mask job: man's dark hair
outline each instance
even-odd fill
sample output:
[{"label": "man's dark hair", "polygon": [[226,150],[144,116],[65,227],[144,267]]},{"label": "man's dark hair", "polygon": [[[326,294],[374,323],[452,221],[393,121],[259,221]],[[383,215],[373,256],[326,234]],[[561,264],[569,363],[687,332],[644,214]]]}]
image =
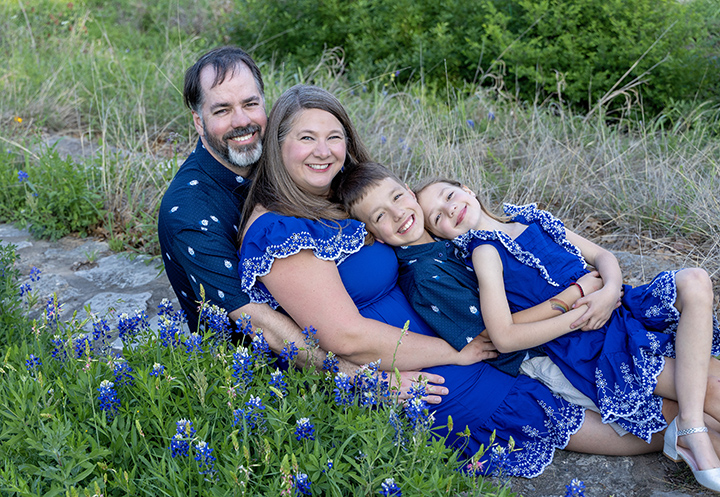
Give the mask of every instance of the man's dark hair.
[{"label": "man's dark hair", "polygon": [[404,182],[397,177],[390,169],[376,162],[368,161],[359,163],[348,169],[342,177],[336,190],[335,195],[338,202],[342,204],[346,211],[352,216],[353,214],[352,208],[365,197],[370,188],[377,186],[386,178],[390,178],[401,186],[404,186]]},{"label": "man's dark hair", "polygon": [[212,66],[215,71],[215,78],[211,88],[223,83],[228,75],[232,76],[239,65],[244,64],[251,72],[262,97],[264,98],[264,85],[260,71],[252,57],[239,47],[226,46],[214,49],[201,56],[196,63],[186,71],[184,85],[184,102],[187,107],[199,114],[202,106],[204,96],[200,80],[200,75],[205,66]]}]

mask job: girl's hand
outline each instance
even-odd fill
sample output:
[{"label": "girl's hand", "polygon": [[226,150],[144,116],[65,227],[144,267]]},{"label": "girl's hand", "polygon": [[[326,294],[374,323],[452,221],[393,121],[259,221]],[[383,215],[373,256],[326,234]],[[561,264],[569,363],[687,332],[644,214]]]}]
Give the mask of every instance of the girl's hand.
[{"label": "girl's hand", "polygon": [[620,296],[619,292],[614,292],[610,287],[603,287],[602,289],[586,295],[575,302],[572,307],[576,308],[583,304],[587,306],[587,311],[570,326],[573,328],[580,328],[584,331],[595,330],[601,328],[607,321],[618,306]]},{"label": "girl's hand", "polygon": [[584,275],[578,279],[576,283],[582,288],[584,295],[589,295],[603,288],[603,281],[598,271],[594,270]]}]

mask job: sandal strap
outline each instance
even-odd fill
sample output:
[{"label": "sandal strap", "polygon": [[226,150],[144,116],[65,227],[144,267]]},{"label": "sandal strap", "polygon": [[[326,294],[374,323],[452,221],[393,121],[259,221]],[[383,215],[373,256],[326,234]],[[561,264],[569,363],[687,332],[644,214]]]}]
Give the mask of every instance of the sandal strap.
[{"label": "sandal strap", "polygon": [[677,436],[683,436],[692,434],[697,433],[704,433],[708,432],[708,428],[704,426],[702,427],[698,427],[681,430],[677,431]]}]

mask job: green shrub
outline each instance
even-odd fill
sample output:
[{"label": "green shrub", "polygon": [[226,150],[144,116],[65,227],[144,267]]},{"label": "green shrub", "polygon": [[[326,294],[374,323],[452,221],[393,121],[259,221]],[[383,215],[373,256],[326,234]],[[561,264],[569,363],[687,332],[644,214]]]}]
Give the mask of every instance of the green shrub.
[{"label": "green shrub", "polygon": [[[710,1],[680,2],[673,0],[509,0],[484,0],[472,2],[461,0],[358,0],[346,2],[335,0],[249,0],[236,21],[237,29],[232,39],[265,59],[273,55],[301,65],[309,65],[319,58],[325,48],[343,47],[351,80],[363,80],[398,71],[397,76],[401,82],[419,79],[443,89],[449,79],[450,84],[477,83],[496,84],[504,80],[508,90],[529,101],[559,92],[566,102],[587,109],[612,90],[621,88],[638,76],[643,80],[642,97],[646,111],[654,114],[672,101],[719,98],[718,79],[720,71],[713,45],[718,43],[717,12]],[[637,62],[636,66],[624,80],[623,75]]]},{"label": "green shrub", "polygon": [[51,148],[32,160],[28,157],[22,166],[17,159],[0,162],[0,221],[17,223],[28,228],[35,236],[49,238],[54,240],[72,232],[87,234],[88,230],[96,225],[103,215],[103,203],[101,195],[93,189],[87,171],[73,161],[71,157],[62,158]]}]

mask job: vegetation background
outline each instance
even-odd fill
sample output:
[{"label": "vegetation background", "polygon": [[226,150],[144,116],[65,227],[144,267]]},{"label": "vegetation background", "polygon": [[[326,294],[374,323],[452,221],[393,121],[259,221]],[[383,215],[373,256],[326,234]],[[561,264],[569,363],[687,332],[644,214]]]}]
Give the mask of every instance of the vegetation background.
[{"label": "vegetation background", "polygon": [[[575,230],[608,247],[673,259],[680,266],[698,265],[708,270],[720,294],[720,60],[720,3],[716,0],[505,0],[214,0],[98,1],[11,0],[0,3],[0,222],[18,223],[42,237],[101,235],[116,249],[157,254],[156,211],[166,186],[196,141],[196,134],[180,94],[184,72],[202,52],[222,44],[239,44],[254,54],[266,79],[268,106],[293,83],[313,83],[334,91],[345,104],[374,155],[410,182],[432,174],[459,177],[497,204],[537,202]],[[296,444],[287,432],[245,453],[221,431],[233,418],[221,399],[204,395],[222,388],[231,371],[209,355],[189,359],[175,350],[147,348],[130,357],[141,392],[122,384],[120,415],[111,420],[94,404],[99,382],[115,366],[83,356],[66,366],[52,361],[52,344],[25,321],[12,266],[14,255],[5,251],[0,276],[0,372],[3,376],[0,439],[4,448],[0,481],[18,495],[37,495],[40,488],[63,494],[70,488],[101,489],[107,494],[150,493],[207,494],[206,480],[165,453],[177,419],[194,412],[198,431],[218,452],[218,471],[228,481],[251,481],[249,474],[238,471],[256,455],[303,449],[314,454],[314,466],[304,469],[323,488],[329,448],[319,444]],[[478,490],[478,485],[437,469],[429,481],[426,466],[407,470],[397,467],[405,489],[446,488]],[[330,386],[318,375],[321,390],[308,393],[302,376],[291,380],[298,394],[275,414],[275,423],[291,424],[300,404],[317,411]],[[370,496],[387,475],[341,454],[348,489],[362,482]],[[97,153],[85,161],[62,157],[47,141],[60,135],[77,139]],[[364,430],[361,447],[373,446],[388,469],[399,455],[386,450],[393,430]],[[255,480],[277,494],[298,464],[287,458],[263,466],[273,480]],[[180,382],[160,386],[147,363],[149,356],[173,369]],[[316,428],[346,440],[344,427],[328,414],[328,424]],[[55,326],[70,341],[78,327],[44,321],[37,330]],[[32,354],[45,365],[42,371],[23,362]],[[453,460],[440,446],[427,448],[436,457]],[[370,428],[378,420],[356,412]],[[143,481],[133,470],[153,468]],[[268,369],[256,374],[268,380]]]}]

